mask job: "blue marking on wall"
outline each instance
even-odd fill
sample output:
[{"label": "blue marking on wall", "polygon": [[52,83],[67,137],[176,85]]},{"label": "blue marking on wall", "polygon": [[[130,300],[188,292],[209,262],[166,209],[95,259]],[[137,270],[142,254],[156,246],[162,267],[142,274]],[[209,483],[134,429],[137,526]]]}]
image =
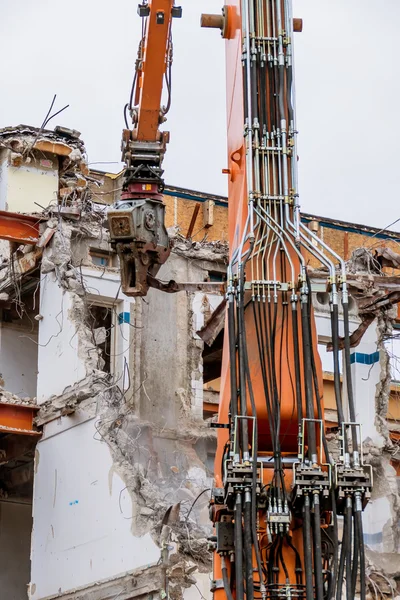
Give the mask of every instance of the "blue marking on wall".
[{"label": "blue marking on wall", "polygon": [[70,502],[69,503],[70,507],[71,506],[75,505],[79,503],[79,500],[75,500]]},{"label": "blue marking on wall", "polygon": [[373,534],[364,533],[363,536],[364,542],[369,545],[376,545],[382,543],[383,539],[383,534],[382,532],[378,532]]},{"label": "blue marking on wall", "polygon": [[351,364],[357,363],[362,364],[368,365],[372,365],[378,362],[379,362],[379,351],[377,351],[371,354],[368,354],[356,352],[351,354],[351,361],[350,359]]},{"label": "blue marking on wall", "polygon": [[120,325],[124,323],[130,323],[130,313],[128,312],[123,312],[118,314],[118,324]]}]

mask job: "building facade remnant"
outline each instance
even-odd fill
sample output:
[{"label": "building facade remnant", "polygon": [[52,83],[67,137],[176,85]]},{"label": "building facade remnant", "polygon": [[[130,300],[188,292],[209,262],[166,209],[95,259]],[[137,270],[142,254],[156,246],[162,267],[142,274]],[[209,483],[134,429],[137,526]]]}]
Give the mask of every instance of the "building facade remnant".
[{"label": "building facade remnant", "polygon": [[[157,281],[146,298],[127,297],[121,291],[118,257],[110,244],[105,218],[107,207],[119,198],[121,176],[89,170],[84,145],[78,132],[57,128],[54,132],[22,126],[0,130],[0,374],[0,588],[5,598],[38,600],[71,599],[194,598],[209,597],[210,555],[207,551],[209,489],[212,485],[215,433],[211,425],[217,411],[224,323],[223,290],[227,260],[227,199],[167,186],[164,195],[167,224],[172,245],[171,256],[157,274]],[[370,588],[395,597],[400,573],[395,558],[399,548],[400,405],[395,372],[397,313],[400,285],[397,250],[400,234],[303,214],[304,221],[346,259],[351,261],[352,325],[352,364],[356,406],[375,480],[372,501],[366,510],[364,526]],[[327,275],[317,270],[310,256],[309,271],[313,284],[319,346],[324,372],[325,415],[332,438],[338,435],[332,388],[328,307],[321,283]],[[18,242],[6,240],[7,219],[19,226]]]}]

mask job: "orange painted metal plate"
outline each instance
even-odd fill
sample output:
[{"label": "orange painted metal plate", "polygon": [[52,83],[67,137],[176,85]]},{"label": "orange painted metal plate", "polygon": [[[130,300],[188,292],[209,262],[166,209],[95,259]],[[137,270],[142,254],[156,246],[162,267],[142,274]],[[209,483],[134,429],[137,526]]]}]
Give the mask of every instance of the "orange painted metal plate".
[{"label": "orange painted metal plate", "polygon": [[43,219],[39,217],[19,214],[6,211],[0,211],[0,239],[2,239],[22,244],[36,244],[39,238],[39,224]]},{"label": "orange painted metal plate", "polygon": [[41,432],[36,431],[33,426],[33,419],[39,407],[4,403],[0,402],[0,432],[9,433],[15,433],[24,435],[41,436]]},{"label": "orange painted metal plate", "polygon": [[[159,126],[159,118],[164,76],[166,68],[167,53],[171,22],[171,11],[174,4],[173,0],[153,0],[150,4],[150,15],[148,19],[145,40],[144,57],[138,83],[139,97],[139,110],[137,132],[137,139],[150,142],[157,140],[157,134]],[[163,22],[157,17],[157,15],[163,15]]]}]

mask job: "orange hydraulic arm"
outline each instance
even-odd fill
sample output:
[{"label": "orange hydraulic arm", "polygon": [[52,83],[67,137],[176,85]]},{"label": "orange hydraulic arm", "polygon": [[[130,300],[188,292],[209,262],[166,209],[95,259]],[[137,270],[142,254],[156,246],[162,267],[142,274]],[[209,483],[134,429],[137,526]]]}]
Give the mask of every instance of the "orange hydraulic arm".
[{"label": "orange hydraulic arm", "polygon": [[138,106],[135,133],[136,139],[145,142],[157,142],[159,126],[164,116],[161,107],[161,101],[164,77],[166,73],[172,49],[170,43],[171,23],[174,11],[178,11],[172,0],[152,0],[147,7],[138,7],[143,14],[148,14],[145,35],[142,41],[141,55],[138,67],[135,95],[135,105]]},{"label": "orange hydraulic arm", "polygon": [[[293,77],[293,31],[301,29],[301,21],[292,19],[292,0],[229,0],[220,15],[202,15],[202,26],[219,28],[226,41],[229,220],[230,256],[227,283],[227,313],[224,342],[215,477],[210,514],[215,527],[213,592],[216,600],[263,600],[272,599],[331,600],[337,583],[340,600],[346,568],[346,599],[353,600],[358,566],[361,578],[361,597],[365,599],[364,560],[361,512],[370,494],[371,477],[360,456],[360,442],[352,395],[348,322],[348,295],[344,263],[334,264],[340,259],[301,223],[297,185],[297,139]],[[335,465],[325,438],[322,375],[312,303],[312,286],[306,267],[311,256],[320,262],[327,272],[327,292],[330,297],[335,370],[335,389],[339,424],[341,429],[340,460]],[[351,424],[344,421],[338,355],[338,320],[340,298],[345,334],[346,389]],[[337,515],[344,515],[344,535],[339,567]],[[352,549],[351,534],[359,541]]]},{"label": "orange hydraulic arm", "polygon": [[[169,256],[170,246],[164,222],[165,207],[163,203],[161,193],[164,187],[162,164],[170,133],[160,130],[160,125],[165,121],[171,102],[171,80],[172,48],[171,27],[172,19],[181,17],[182,11],[173,0],[150,0],[139,5],[138,14],[143,19],[142,36],[139,46],[136,68],[129,101],[125,108],[125,116],[126,128],[123,132],[122,145],[122,159],[126,165],[121,201],[116,204],[115,209],[108,213],[111,240],[120,258],[122,289],[127,296],[146,295],[149,285],[149,276],[154,278],[160,266]],[[162,104],[162,98],[164,78],[168,97],[165,107]],[[129,128],[127,117],[128,111],[131,116],[133,127]]]}]

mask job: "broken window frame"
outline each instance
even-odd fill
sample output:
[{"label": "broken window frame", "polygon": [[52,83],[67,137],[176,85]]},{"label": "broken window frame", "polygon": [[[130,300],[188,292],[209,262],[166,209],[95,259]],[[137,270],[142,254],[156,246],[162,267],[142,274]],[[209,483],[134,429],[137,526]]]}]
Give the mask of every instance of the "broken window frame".
[{"label": "broken window frame", "polygon": [[123,311],[123,302],[105,298],[93,295],[88,295],[88,311],[91,307],[95,306],[108,309],[111,313],[111,324],[110,333],[111,337],[110,344],[110,357],[109,355],[110,367],[109,374],[113,377],[119,378],[123,372],[123,353],[122,334],[120,330],[119,313]]}]

